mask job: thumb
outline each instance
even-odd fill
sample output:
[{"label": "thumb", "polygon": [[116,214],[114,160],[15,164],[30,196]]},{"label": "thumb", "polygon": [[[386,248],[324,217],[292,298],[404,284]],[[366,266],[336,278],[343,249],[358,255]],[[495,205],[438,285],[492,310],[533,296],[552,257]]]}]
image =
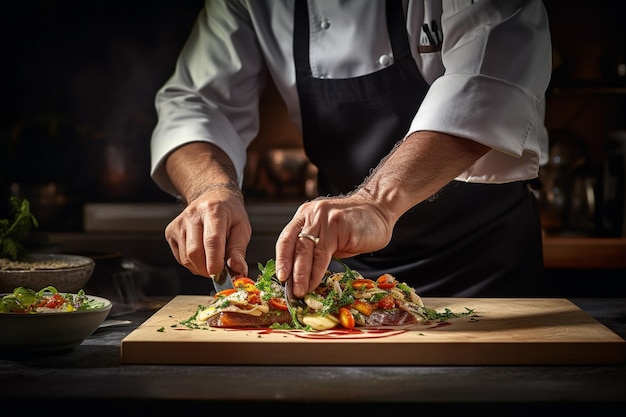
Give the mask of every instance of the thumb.
[{"label": "thumb", "polygon": [[227,263],[226,261],[228,267],[231,271],[231,277],[241,277],[243,276],[248,277],[248,265],[243,254],[239,253],[235,251],[233,255],[227,258]]}]

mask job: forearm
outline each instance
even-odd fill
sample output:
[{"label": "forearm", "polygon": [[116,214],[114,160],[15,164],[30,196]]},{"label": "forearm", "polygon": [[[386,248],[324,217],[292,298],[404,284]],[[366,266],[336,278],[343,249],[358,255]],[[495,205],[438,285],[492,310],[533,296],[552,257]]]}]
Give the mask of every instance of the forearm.
[{"label": "forearm", "polygon": [[491,148],[474,141],[435,132],[422,131],[413,133],[397,146],[394,150],[375,170],[352,195],[374,201],[388,221],[393,224],[405,212],[415,205],[428,198],[467,169]]},{"label": "forearm", "polygon": [[193,142],[177,149],[168,157],[165,165],[166,171],[172,182],[183,198],[188,203],[194,200],[204,193],[215,188],[224,188],[236,193],[241,194],[238,184],[235,168],[226,154],[216,146],[205,142]]}]

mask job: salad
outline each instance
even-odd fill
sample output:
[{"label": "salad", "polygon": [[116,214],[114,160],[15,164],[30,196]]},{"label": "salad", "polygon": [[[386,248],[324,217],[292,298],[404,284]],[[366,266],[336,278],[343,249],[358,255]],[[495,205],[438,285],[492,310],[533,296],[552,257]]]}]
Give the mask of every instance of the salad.
[{"label": "salad", "polygon": [[0,313],[20,313],[29,314],[48,313],[71,312],[96,309],[104,307],[104,302],[95,300],[88,297],[82,289],[77,294],[63,293],[58,292],[54,286],[49,286],[37,291],[23,287],[18,287],[14,289],[13,293],[5,295],[0,299]]}]

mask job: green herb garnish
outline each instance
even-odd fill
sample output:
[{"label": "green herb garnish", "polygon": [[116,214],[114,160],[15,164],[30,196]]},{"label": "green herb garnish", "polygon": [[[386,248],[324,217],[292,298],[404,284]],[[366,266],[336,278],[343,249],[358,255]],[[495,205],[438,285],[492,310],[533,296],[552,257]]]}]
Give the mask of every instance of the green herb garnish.
[{"label": "green herb garnish", "polygon": [[10,213],[13,218],[7,219],[0,219],[0,258],[7,258],[13,261],[19,260],[25,252],[25,248],[23,243],[32,229],[38,227],[37,220],[30,210],[30,202],[26,199],[20,199],[16,197],[10,197]]}]

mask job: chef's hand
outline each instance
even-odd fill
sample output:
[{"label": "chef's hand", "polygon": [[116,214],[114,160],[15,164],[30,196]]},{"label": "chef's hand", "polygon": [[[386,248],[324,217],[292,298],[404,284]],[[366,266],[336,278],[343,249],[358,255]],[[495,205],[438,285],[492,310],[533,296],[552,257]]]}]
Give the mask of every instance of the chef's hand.
[{"label": "chef's hand", "polygon": [[188,269],[194,274],[207,277],[219,274],[223,267],[225,259],[230,269],[238,275],[248,276],[248,266],[245,260],[245,253],[250,240],[252,231],[248,216],[240,194],[226,188],[219,187],[210,189],[189,204],[165,229],[165,235],[174,256],[179,263]]},{"label": "chef's hand", "polygon": [[197,275],[208,277],[215,276],[221,272],[226,261],[234,275],[248,275],[248,266],[245,260],[245,255],[252,231],[242,194],[236,181],[236,173],[231,161],[225,153],[215,146],[205,142],[192,142],[179,148],[170,155],[166,162],[167,172],[172,182],[188,205],[165,229],[165,236],[174,256],[179,263]]},{"label": "chef's hand", "polygon": [[[333,257],[340,259],[378,250],[386,246],[390,241],[396,218],[382,211],[370,201],[358,195],[340,197],[320,198],[305,203],[300,206],[292,219],[281,232],[276,244],[276,271],[279,281],[285,281],[293,276],[293,292],[296,297],[303,297],[307,292],[312,291],[319,285]],[[319,238],[316,244],[315,238]]]},{"label": "chef's hand", "polygon": [[301,297],[318,286],[333,257],[341,259],[382,249],[389,243],[396,221],[409,209],[432,195],[469,168],[491,149],[487,146],[474,141],[439,132],[417,131],[403,139],[356,190],[346,196],[316,199],[299,207],[292,220],[283,230],[276,244],[276,269],[278,280],[285,281],[293,276],[293,294]]}]

